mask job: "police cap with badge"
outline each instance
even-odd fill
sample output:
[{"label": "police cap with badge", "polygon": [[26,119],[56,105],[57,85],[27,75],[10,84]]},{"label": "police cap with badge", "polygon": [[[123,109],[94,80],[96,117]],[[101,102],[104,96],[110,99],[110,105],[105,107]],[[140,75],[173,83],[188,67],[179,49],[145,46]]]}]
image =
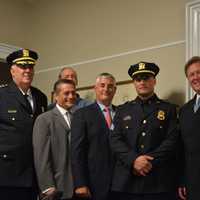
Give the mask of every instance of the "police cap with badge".
[{"label": "police cap with badge", "polygon": [[27,49],[20,49],[20,50],[12,52],[12,53],[8,55],[6,59],[8,64],[10,65],[8,66],[12,66],[14,64],[18,65],[16,66],[25,67],[33,67],[36,63],[37,58],[38,60],[38,54],[34,51]]},{"label": "police cap with badge", "polygon": [[138,78],[141,79],[145,80],[149,78],[151,76],[156,77],[156,76],[159,72],[159,67],[154,63],[144,62],[140,62],[138,63],[130,66],[130,67],[128,71],[129,76],[133,79],[133,80]]}]

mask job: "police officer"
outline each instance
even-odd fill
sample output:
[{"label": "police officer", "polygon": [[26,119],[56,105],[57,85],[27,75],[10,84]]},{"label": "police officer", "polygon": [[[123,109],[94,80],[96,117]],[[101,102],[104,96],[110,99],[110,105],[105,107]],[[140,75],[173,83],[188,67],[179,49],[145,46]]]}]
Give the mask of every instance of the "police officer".
[{"label": "police officer", "polygon": [[10,67],[10,71],[12,78],[12,82],[7,86],[0,88],[0,199],[5,200],[11,200],[15,199],[26,200],[32,200],[36,199],[36,184],[34,172],[32,150],[32,131],[34,120],[38,115],[46,110],[47,106],[47,97],[39,90],[31,86],[34,74],[34,66],[38,57],[36,52],[26,49],[22,49],[12,53],[7,57],[7,61]]},{"label": "police officer", "polygon": [[177,139],[177,122],[176,107],[169,103],[158,98],[154,92],[154,88],[156,84],[156,76],[159,71],[159,67],[153,63],[141,62],[129,67],[128,73],[131,77],[137,93],[136,99],[121,106],[117,112],[114,122],[114,129],[111,135],[111,145],[113,150],[117,156],[117,162],[115,167],[112,186],[112,190],[119,193],[119,199],[134,200],[175,200],[176,181],[175,160],[175,151]]}]

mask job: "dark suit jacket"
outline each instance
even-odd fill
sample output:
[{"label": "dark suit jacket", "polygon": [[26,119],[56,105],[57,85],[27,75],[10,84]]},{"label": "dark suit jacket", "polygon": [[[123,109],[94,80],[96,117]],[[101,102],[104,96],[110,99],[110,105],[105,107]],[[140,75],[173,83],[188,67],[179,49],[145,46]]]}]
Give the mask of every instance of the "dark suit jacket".
[{"label": "dark suit jacket", "polygon": [[185,155],[185,182],[187,189],[188,200],[199,200],[200,198],[199,188],[200,182],[200,108],[195,114],[193,110],[193,108],[196,100],[196,96],[194,98],[182,107],[180,111],[180,122],[181,138],[183,142],[184,151]]},{"label": "dark suit jacket", "polygon": [[10,85],[0,89],[0,186],[27,187],[32,187],[34,180],[33,155],[32,157],[32,131],[34,120],[40,113],[45,111],[47,107],[47,97],[39,90],[31,86],[31,92],[33,97],[35,112],[34,110],[34,114],[31,113],[21,92],[16,86],[13,82]]},{"label": "dark suit jacket", "polygon": [[33,134],[34,159],[35,163],[37,178],[38,176],[39,187],[41,191],[43,191],[50,187],[54,187],[63,194],[62,197],[64,199],[68,199],[72,197],[73,191],[73,186],[71,168],[70,151],[69,153],[70,147],[70,129],[67,123],[62,115],[56,107],[51,110],[40,115],[36,120],[34,125]]},{"label": "dark suit jacket", "polygon": [[[114,172],[112,188],[115,191],[140,194],[149,193],[171,192],[175,190],[176,170],[176,163],[174,157],[175,157],[177,138],[178,134],[177,129],[177,119],[175,106],[159,99],[155,96],[154,96],[144,104],[138,98],[122,106],[118,110],[114,122],[115,129],[111,135],[111,145],[113,150],[117,156],[117,160]],[[144,177],[134,175],[132,171],[132,166],[135,159],[142,154],[153,156],[155,158],[152,162],[153,167],[151,172]]]},{"label": "dark suit jacket", "polygon": [[112,171],[113,163],[111,151],[109,143],[109,137],[110,131],[106,123],[105,119],[101,110],[97,102],[76,111],[73,117],[72,126],[71,148],[72,166],[72,171],[74,180],[75,188],[83,186],[88,186],[92,194],[93,200],[106,200],[108,194],[110,190]]}]

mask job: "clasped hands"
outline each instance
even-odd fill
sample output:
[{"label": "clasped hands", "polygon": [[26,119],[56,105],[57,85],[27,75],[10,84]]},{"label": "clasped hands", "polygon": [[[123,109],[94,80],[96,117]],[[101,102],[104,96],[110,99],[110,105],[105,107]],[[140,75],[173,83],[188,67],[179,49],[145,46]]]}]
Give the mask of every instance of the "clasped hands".
[{"label": "clasped hands", "polygon": [[142,156],[138,156],[134,161],[132,166],[133,172],[134,175],[141,176],[145,176],[151,171],[152,167],[151,161],[155,158],[152,157],[147,155],[140,155]]}]

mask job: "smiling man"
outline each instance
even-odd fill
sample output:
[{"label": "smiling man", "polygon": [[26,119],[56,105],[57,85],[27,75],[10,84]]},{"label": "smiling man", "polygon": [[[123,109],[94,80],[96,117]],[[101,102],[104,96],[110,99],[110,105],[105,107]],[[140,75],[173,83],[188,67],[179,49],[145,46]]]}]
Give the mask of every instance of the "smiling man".
[{"label": "smiling man", "polygon": [[36,182],[33,164],[32,147],[32,130],[35,118],[47,109],[47,97],[37,88],[31,86],[34,74],[34,67],[38,58],[38,56],[36,52],[26,49],[22,49],[12,53],[7,57],[7,61],[10,67],[10,70],[13,81],[7,86],[3,88],[0,88],[0,198],[8,200],[16,199],[25,200],[32,200],[36,199]]},{"label": "smiling man", "polygon": [[49,111],[44,113],[37,118],[34,126],[33,133],[33,137],[34,157],[36,172],[38,180],[41,193],[41,197],[45,199],[56,200],[60,199],[64,200],[68,199],[73,199],[73,185],[71,167],[70,151],[71,129],[71,121],[72,109],[76,101],[75,83],[71,80],[59,79],[54,85],[54,90],[56,101],[56,106]]},{"label": "smiling man", "polygon": [[92,198],[92,200],[106,200],[111,199],[111,193],[110,188],[113,169],[113,156],[110,149],[109,141],[110,133],[110,129],[112,126],[112,120],[114,116],[115,112],[115,107],[111,104],[116,91],[116,83],[115,79],[111,74],[107,73],[103,73],[97,76],[95,86],[94,88],[96,96],[96,102],[86,107],[82,108],[75,113],[72,123],[72,138],[71,142],[72,152],[72,169],[74,181],[75,188],[75,192],[76,196],[83,198]]},{"label": "smiling man", "polygon": [[195,56],[188,60],[185,66],[185,73],[189,83],[192,88],[196,93],[193,99],[186,103],[180,110],[179,118],[180,122],[181,138],[183,142],[184,152],[184,156],[185,158],[183,164],[185,170],[185,174],[181,174],[184,178],[185,182],[181,183],[185,186],[180,188],[179,189],[179,195],[181,199],[194,200],[200,200],[199,184],[200,186],[200,147],[199,143],[200,139],[200,109],[199,110],[200,104],[200,56]]},{"label": "smiling man", "polygon": [[176,110],[175,106],[158,98],[154,92],[154,88],[156,84],[156,76],[159,71],[159,67],[155,63],[141,62],[134,65],[130,66],[128,73],[133,80],[134,86],[138,95],[135,100],[129,102],[121,106],[117,111],[114,122],[114,129],[111,136],[111,142],[112,150],[116,153],[117,159],[115,167],[112,186],[112,190],[119,193],[118,198],[122,200],[174,200],[176,188],[175,182],[176,178],[176,162],[174,162],[176,142],[177,142],[177,125]]}]

